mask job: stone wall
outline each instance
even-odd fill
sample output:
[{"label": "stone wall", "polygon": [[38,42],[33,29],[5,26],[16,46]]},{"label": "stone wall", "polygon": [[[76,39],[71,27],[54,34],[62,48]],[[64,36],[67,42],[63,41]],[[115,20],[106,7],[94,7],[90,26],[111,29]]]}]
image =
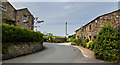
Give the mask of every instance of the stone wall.
[{"label": "stone wall", "polygon": [[[12,58],[19,56],[28,54],[33,53],[39,51],[43,49],[43,47],[42,43],[36,42],[32,42],[34,43],[16,43],[18,44],[13,43],[9,43],[9,47],[7,49],[7,53],[6,53],[2,55],[2,59],[4,60]],[[4,44],[3,43],[3,45],[4,45]]]},{"label": "stone wall", "polygon": [[116,10],[118,11],[115,11],[111,13],[106,14],[98,17],[89,23],[77,30],[76,31],[76,38],[79,39],[77,38],[82,38],[83,42],[84,41],[87,39],[94,41],[95,41],[99,31],[105,24],[111,24],[112,27],[117,28],[118,28],[120,24],[119,25],[120,21],[118,20],[120,20],[119,16],[120,18],[120,10]]}]

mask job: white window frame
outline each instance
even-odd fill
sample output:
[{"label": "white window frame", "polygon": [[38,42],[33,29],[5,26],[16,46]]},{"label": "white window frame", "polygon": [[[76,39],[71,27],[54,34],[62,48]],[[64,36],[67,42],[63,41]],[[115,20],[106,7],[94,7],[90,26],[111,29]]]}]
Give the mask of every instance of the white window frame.
[{"label": "white window frame", "polygon": [[24,22],[28,22],[26,21],[27,17],[28,16],[23,15],[22,19],[23,21]]}]

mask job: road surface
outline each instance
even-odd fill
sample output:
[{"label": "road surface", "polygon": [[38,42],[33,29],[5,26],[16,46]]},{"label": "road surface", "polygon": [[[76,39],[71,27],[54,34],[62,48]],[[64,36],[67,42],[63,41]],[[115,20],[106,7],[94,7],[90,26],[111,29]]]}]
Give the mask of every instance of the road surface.
[{"label": "road surface", "polygon": [[8,60],[3,61],[3,63],[103,63],[104,61],[99,60],[91,58],[87,58],[83,56],[80,50],[71,46],[70,47],[70,43],[55,43],[57,44],[53,43],[44,43],[44,46],[47,48],[42,51],[32,54],[25,56],[20,57]]}]

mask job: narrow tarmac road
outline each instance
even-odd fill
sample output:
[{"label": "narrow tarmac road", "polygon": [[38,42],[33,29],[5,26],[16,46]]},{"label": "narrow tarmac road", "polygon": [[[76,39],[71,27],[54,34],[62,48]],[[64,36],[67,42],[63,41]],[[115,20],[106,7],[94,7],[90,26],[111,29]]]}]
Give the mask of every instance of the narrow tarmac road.
[{"label": "narrow tarmac road", "polygon": [[8,60],[3,61],[3,63],[104,63],[104,61],[99,60],[91,58],[87,58],[82,55],[80,50],[71,46],[70,47],[70,43],[55,43],[57,44],[53,43],[44,43],[44,46],[47,48],[42,51],[32,54],[25,56],[20,57]]}]

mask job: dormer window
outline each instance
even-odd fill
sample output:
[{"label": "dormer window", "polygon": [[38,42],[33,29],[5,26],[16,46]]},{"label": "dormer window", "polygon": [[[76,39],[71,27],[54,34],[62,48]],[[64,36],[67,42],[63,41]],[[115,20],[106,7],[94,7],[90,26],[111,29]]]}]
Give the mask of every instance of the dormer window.
[{"label": "dormer window", "polygon": [[26,22],[27,15],[26,17],[24,14],[23,18],[23,22]]}]

